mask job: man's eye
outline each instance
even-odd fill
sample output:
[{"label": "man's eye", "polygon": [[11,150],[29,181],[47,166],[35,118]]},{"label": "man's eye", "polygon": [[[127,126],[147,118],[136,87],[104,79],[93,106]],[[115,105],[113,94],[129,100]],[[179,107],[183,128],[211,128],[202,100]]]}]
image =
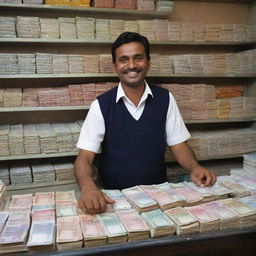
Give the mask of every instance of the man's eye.
[{"label": "man's eye", "polygon": [[128,60],[124,58],[125,59],[122,59],[118,60],[122,63],[124,63]]},{"label": "man's eye", "polygon": [[143,60],[143,56],[137,56],[136,59],[137,60],[139,61]]}]

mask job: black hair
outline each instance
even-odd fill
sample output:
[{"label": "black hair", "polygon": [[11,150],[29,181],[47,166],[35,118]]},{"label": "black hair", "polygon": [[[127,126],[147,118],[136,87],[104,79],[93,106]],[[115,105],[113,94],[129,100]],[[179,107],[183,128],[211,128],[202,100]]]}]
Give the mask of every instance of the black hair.
[{"label": "black hair", "polygon": [[147,59],[148,60],[150,60],[150,47],[149,42],[147,38],[135,32],[123,32],[123,33],[119,35],[119,36],[114,42],[112,46],[112,59],[113,63],[115,63],[116,57],[116,49],[120,47],[121,45],[132,42],[137,42],[141,43],[144,47]]}]

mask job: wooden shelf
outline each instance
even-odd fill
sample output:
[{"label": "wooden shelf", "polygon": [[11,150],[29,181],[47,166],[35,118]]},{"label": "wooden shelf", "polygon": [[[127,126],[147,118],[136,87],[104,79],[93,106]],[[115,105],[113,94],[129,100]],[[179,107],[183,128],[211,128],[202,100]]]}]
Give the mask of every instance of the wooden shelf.
[{"label": "wooden shelf", "polygon": [[[113,43],[113,40],[104,40],[104,41],[97,39],[85,39],[87,40],[79,39],[59,39],[37,38],[0,38],[0,43],[15,43],[29,44],[33,43],[40,44],[87,44],[108,45]],[[203,45],[212,46],[239,46],[245,45],[243,46],[256,44],[256,41],[252,41],[232,42],[220,42],[214,41],[208,42],[188,41],[150,41],[151,46],[152,45],[191,45],[200,45],[205,46]]]},{"label": "wooden shelf", "polygon": [[89,109],[89,106],[85,105],[81,106],[80,105],[78,106],[62,106],[44,107],[12,107],[0,108],[0,112],[29,112],[46,111],[62,111],[79,110],[85,110]]},{"label": "wooden shelf", "polygon": [[90,16],[101,15],[103,18],[107,16],[113,17],[116,16],[122,16],[128,19],[135,18],[152,19],[163,18],[167,18],[172,12],[158,11],[153,11],[133,10],[119,9],[111,8],[79,7],[70,6],[52,5],[47,5],[17,4],[8,4],[0,3],[0,7],[2,11],[28,11],[32,12],[37,16],[40,12],[40,16],[45,14],[52,13],[68,14],[72,16]]},{"label": "wooden shelf", "polygon": [[228,3],[242,3],[247,4],[252,3],[256,0],[174,0],[177,1],[186,1],[191,2],[189,1],[198,2],[213,2]]},{"label": "wooden shelf", "polygon": [[60,157],[75,156],[79,153],[74,151],[75,152],[63,152],[44,154],[25,155],[21,155],[7,156],[2,156],[0,157],[0,161],[13,160],[33,159],[51,158]]},{"label": "wooden shelf", "polygon": [[[16,74],[4,75],[0,75],[0,79],[42,79],[49,78],[53,79],[64,78],[117,78],[117,75],[114,73],[79,73],[75,74]],[[235,75],[213,74],[206,75],[186,74],[156,74],[150,73],[146,76],[149,77],[163,77],[170,78],[174,77],[181,78],[194,78],[192,77],[201,78],[255,78],[256,74],[244,75]]]}]

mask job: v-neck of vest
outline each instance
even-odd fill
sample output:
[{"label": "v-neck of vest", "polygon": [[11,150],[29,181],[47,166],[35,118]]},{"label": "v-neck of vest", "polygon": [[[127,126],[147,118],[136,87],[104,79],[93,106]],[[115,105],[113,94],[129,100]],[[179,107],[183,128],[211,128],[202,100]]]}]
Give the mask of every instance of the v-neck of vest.
[{"label": "v-neck of vest", "polygon": [[145,101],[145,105],[142,113],[139,119],[137,120],[134,118],[127,108],[123,100],[123,98],[120,103],[122,104],[122,106],[128,114],[133,121],[138,122],[142,119],[145,114],[145,111],[147,111],[147,106],[146,108],[148,99],[148,97]]}]

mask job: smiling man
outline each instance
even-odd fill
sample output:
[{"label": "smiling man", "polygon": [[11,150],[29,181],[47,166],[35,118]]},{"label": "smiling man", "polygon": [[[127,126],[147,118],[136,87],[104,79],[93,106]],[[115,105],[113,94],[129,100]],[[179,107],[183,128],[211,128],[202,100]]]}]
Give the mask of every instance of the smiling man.
[{"label": "smiling man", "polygon": [[120,81],[116,87],[99,97],[93,102],[83,125],[77,146],[80,150],[75,163],[75,174],[81,190],[81,195],[79,201],[79,206],[90,213],[104,212],[106,208],[106,203],[115,203],[97,188],[92,178],[92,164],[97,152],[102,149],[101,159],[99,169],[103,187],[107,189],[121,189],[137,185],[155,184],[167,181],[164,160],[164,154],[167,144],[179,163],[186,169],[191,171],[191,179],[199,186],[210,186],[215,183],[216,177],[214,173],[199,165],[193,153],[186,143],[190,135],[185,126],[173,96],[165,89],[149,84],[144,80],[150,67],[150,53],[148,40],[144,36],[131,32],[123,32],[112,45],[112,56],[113,64]]}]

